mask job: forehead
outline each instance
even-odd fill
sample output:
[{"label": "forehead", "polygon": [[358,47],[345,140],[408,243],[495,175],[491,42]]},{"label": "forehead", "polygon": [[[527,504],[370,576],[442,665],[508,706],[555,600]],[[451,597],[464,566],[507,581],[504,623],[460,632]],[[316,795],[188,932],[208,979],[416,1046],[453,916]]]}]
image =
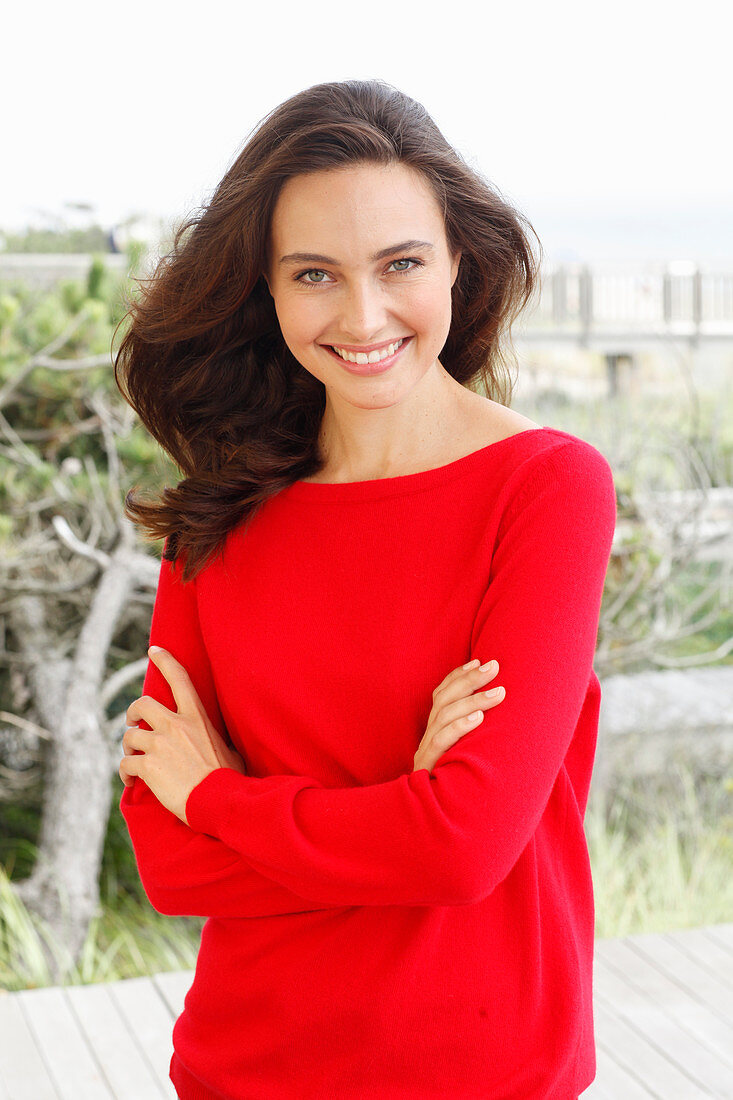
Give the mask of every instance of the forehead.
[{"label": "forehead", "polygon": [[440,209],[427,181],[420,173],[402,164],[384,166],[368,164],[304,174],[289,179],[282,188],[273,213],[271,233],[276,251],[319,250],[336,255],[336,245],[340,246],[339,254],[352,242],[360,241],[369,247],[404,239],[439,235],[443,225]]}]

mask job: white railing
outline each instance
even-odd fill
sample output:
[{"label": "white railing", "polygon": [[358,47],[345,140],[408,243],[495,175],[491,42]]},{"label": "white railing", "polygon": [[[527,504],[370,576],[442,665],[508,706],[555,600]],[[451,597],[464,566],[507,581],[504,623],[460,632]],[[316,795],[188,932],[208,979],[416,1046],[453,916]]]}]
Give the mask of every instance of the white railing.
[{"label": "white railing", "polygon": [[635,344],[642,340],[686,339],[696,345],[700,340],[733,339],[733,257],[729,271],[710,269],[687,261],[642,265],[611,265],[561,264],[543,268],[539,295],[514,325],[513,334],[519,340],[571,340],[582,345]]}]

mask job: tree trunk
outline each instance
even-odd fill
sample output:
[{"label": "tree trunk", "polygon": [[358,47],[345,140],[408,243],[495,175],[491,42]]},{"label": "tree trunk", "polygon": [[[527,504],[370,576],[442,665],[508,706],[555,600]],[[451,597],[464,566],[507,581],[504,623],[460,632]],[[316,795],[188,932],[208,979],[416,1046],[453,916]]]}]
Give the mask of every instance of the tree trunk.
[{"label": "tree trunk", "polygon": [[105,719],[100,701],[109,648],[134,579],[134,556],[122,542],[102,573],[88,615],[77,640],[73,661],[55,659],[49,644],[50,633],[44,627],[43,600],[28,595],[14,602],[12,610],[17,635],[33,666],[32,681],[36,703],[45,726],[55,734],[46,756],[38,857],[31,876],[14,886],[22,902],[42,919],[68,954],[65,962],[43,947],[55,985],[63,982],[69,963],[77,962],[92,918],[99,910],[99,873],[111,802],[110,748],[105,733]]}]

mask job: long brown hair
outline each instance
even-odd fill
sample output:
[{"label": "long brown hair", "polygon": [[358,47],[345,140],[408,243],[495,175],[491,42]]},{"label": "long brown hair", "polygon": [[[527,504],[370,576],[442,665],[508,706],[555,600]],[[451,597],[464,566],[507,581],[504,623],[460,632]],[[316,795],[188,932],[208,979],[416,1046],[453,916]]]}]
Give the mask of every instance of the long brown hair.
[{"label": "long brown hair", "polygon": [[284,101],[259,122],[209,200],[176,229],[171,252],[161,258],[135,301],[126,303],[131,322],[115,358],[115,380],[126,401],[185,475],[176,487],[163,487],[160,499],[144,501],[131,490],[124,499],[127,516],[147,529],[150,541],[165,538],[165,559],[184,558],[183,581],[191,579],[223,547],[228,531],[250,517],[273,494],[322,468],[317,438],[326,401],[324,385],[296,360],[282,338],[273,302],[264,278],[272,213],[284,181],[299,174],[361,163],[404,164],[422,172],[442,209],[449,253],[463,252],[453,288],[451,328],[439,359],[458,382],[506,403],[513,387],[501,342],[539,284],[539,263],[528,242],[532,225],[449,144],[423,106],[382,79],[318,83]]}]

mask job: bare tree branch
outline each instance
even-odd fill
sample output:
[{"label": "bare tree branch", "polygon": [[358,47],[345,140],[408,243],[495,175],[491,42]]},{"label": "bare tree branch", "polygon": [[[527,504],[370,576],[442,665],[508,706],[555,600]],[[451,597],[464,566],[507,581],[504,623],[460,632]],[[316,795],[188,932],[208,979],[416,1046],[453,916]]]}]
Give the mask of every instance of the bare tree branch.
[{"label": "bare tree branch", "polygon": [[6,405],[13,394],[36,368],[41,367],[45,369],[65,371],[93,369],[102,366],[111,366],[110,354],[83,357],[70,360],[58,360],[53,357],[54,353],[64,346],[89,316],[89,307],[86,302],[73,317],[65,329],[44,348],[30,357],[0,389],[0,410]]},{"label": "bare tree branch", "polygon": [[103,686],[100,693],[100,703],[103,709],[107,707],[122,689],[129,683],[141,679],[146,672],[148,661],[147,656],[131,662],[108,677]]},{"label": "bare tree branch", "polygon": [[0,711],[0,721],[4,721],[23,729],[47,741],[52,740],[53,735],[50,731],[35,723],[26,719],[6,711]]},{"label": "bare tree branch", "polygon": [[65,518],[59,515],[54,515],[51,520],[53,526],[62,542],[77,554],[97,563],[103,569],[108,568],[111,562],[110,556],[77,538],[74,534]]}]

